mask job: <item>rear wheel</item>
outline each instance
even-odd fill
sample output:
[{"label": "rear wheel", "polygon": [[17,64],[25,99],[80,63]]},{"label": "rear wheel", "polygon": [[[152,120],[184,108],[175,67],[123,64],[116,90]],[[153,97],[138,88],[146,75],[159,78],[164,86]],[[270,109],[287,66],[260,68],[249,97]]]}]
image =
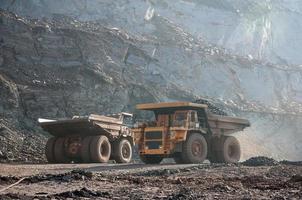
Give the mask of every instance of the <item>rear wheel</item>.
[{"label": "rear wheel", "polygon": [[140,158],[142,161],[143,162],[146,164],[159,164],[163,159],[163,157],[158,155],[140,155]]},{"label": "rear wheel", "polygon": [[93,137],[89,136],[88,136],[86,137],[82,140],[81,152],[80,150],[81,161],[84,163],[88,163],[91,162],[90,149],[90,145]]},{"label": "rear wheel", "polygon": [[49,163],[55,163],[56,161],[54,155],[54,147],[56,139],[55,137],[50,137],[52,138],[49,138],[46,144],[45,151],[46,158]]},{"label": "rear wheel", "polygon": [[66,138],[60,137],[62,138],[57,138],[55,142],[54,149],[54,156],[56,163],[68,163],[70,161],[66,155],[65,148],[65,143],[64,145],[65,139]]},{"label": "rear wheel", "polygon": [[109,160],[111,153],[111,145],[107,137],[103,135],[99,136],[94,136],[92,139],[90,147],[90,151],[91,161],[101,163],[107,163]]},{"label": "rear wheel", "polygon": [[114,151],[114,159],[115,159],[117,163],[129,163],[131,161],[132,155],[132,146],[128,139],[121,139],[114,144],[113,149],[114,147],[113,153]]},{"label": "rear wheel", "polygon": [[229,136],[224,136],[220,138],[213,141],[212,146],[212,151],[209,160],[214,163],[237,163],[240,159],[241,154],[241,150],[239,142],[235,137]]},{"label": "rear wheel", "polygon": [[201,163],[206,159],[207,155],[207,144],[206,140],[203,135],[202,135],[198,133],[193,133],[191,134],[190,134],[186,141],[183,144],[182,156],[181,156],[184,163]]}]

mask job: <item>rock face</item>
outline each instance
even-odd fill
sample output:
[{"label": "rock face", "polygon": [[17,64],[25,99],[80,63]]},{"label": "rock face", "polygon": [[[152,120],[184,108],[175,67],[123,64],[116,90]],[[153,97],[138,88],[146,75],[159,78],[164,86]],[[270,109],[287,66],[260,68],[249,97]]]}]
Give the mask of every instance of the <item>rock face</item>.
[{"label": "rock face", "polygon": [[[0,147],[2,152],[12,152],[13,160],[21,158],[15,156],[20,149],[18,146],[28,143],[27,139],[34,133],[42,132],[35,120],[40,117],[49,118],[71,117],[75,115],[86,115],[92,113],[111,113],[125,111],[134,111],[133,106],[138,103],[148,101],[157,101],[164,98],[179,99],[189,99],[192,95],[167,82],[158,74],[152,74],[147,65],[158,62],[137,46],[145,42],[132,37],[118,30],[106,28],[98,24],[90,23],[80,23],[67,18],[60,18],[60,20],[46,21],[26,20],[2,11],[0,15],[1,22],[0,26],[2,43],[1,52],[3,63],[0,69],[1,109],[0,115],[3,121],[1,138],[9,143]],[[36,144],[41,147],[40,152],[43,157],[43,150],[44,144]],[[18,135],[19,131],[24,132],[24,136]],[[11,139],[6,138],[8,135]]]},{"label": "rock face", "polygon": [[[4,12],[1,16],[0,25],[1,30],[0,42],[1,52],[0,56],[1,94],[0,113],[4,120],[14,121],[20,131],[26,131],[25,135],[37,131],[35,120],[39,117],[63,117],[75,114],[102,113],[125,111],[132,111],[134,104],[141,102],[161,101],[185,99],[191,100],[195,97],[205,96],[231,114],[246,117],[251,121],[252,127],[246,130],[246,134],[239,135],[245,157],[261,154],[279,159],[301,160],[302,150],[301,144],[302,80],[301,57],[297,55],[301,47],[299,37],[301,23],[300,14],[301,3],[297,1],[290,3],[283,1],[262,1],[250,0],[242,2],[231,0],[223,1],[178,1],[172,3],[168,1],[95,1],[70,0],[60,1],[36,1],[6,0],[1,3],[1,8],[29,17],[25,20]],[[38,18],[41,20],[28,20],[31,18]]]},{"label": "rock face", "polygon": [[302,2],[295,0],[291,1],[281,0],[274,1],[248,0],[244,1],[230,0],[223,1],[217,0],[206,0],[202,1],[194,0],[184,0],[171,2],[167,0],[150,0],[146,1],[132,0],[134,1],[121,0],[113,2],[109,2],[104,0],[94,0],[90,1],[82,0],[54,0],[50,2],[46,0],[30,0],[26,1],[18,0],[3,0],[0,6],[4,9],[27,16],[38,17],[51,17],[55,14],[62,14],[74,17],[83,20],[100,20],[102,23],[112,27],[121,27],[135,33],[150,34],[157,28],[145,22],[151,20],[159,14],[161,18],[167,18],[183,29],[195,36],[203,39],[212,43],[218,44],[244,56],[248,54],[250,58],[265,59],[285,64],[301,64],[302,58],[298,55],[302,45],[302,41],[298,39],[301,28],[302,23],[300,19],[302,6]]}]

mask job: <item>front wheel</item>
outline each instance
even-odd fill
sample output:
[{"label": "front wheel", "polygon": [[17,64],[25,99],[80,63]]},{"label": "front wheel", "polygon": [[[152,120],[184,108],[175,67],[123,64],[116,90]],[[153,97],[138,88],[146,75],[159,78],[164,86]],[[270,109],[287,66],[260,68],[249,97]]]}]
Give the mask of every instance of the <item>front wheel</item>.
[{"label": "front wheel", "polygon": [[183,162],[188,164],[191,163],[201,163],[206,159],[207,155],[207,151],[208,147],[207,146],[207,142],[203,135],[202,135],[199,133],[193,133],[191,134],[190,134],[186,141],[183,143],[183,147],[181,157]]},{"label": "front wheel", "polygon": [[129,163],[131,161],[132,157],[132,146],[128,139],[122,139],[120,140],[114,144],[114,159],[115,159],[117,163]]},{"label": "front wheel", "polygon": [[163,157],[158,155],[140,155],[140,158],[142,161],[143,162],[146,164],[159,164],[163,159]]}]

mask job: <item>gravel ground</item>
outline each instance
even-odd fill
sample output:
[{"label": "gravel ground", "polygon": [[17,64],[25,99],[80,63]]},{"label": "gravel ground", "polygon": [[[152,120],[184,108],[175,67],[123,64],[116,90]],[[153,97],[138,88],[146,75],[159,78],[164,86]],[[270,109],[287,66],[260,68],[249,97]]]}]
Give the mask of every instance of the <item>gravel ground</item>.
[{"label": "gravel ground", "polygon": [[282,199],[293,198],[302,199],[302,167],[298,165],[284,164],[279,163],[276,165],[264,165],[255,167],[245,166],[241,164],[233,165],[206,164],[198,165],[182,165],[170,164],[154,165],[132,164],[123,165],[109,164],[78,164],[56,165],[12,165],[4,164],[0,165],[1,169],[0,184],[0,190],[16,182],[22,178],[26,178],[21,183],[0,193],[0,199],[64,199],[68,198],[79,199],[188,199]]}]

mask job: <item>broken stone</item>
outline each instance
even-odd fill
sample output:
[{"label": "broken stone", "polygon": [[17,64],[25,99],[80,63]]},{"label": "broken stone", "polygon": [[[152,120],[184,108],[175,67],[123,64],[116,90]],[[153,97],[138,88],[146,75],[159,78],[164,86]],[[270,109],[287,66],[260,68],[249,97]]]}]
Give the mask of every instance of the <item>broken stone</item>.
[{"label": "broken stone", "polygon": [[201,104],[206,104],[211,113],[219,115],[227,116],[227,113],[223,111],[223,110],[219,108],[209,101],[205,99],[198,99],[193,102]]},{"label": "broken stone", "polygon": [[259,157],[253,157],[241,163],[244,165],[247,166],[272,166],[280,164],[275,160],[274,159],[262,156],[257,156]]},{"label": "broken stone", "polygon": [[6,157],[2,152],[0,149],[0,159],[5,159]]},{"label": "broken stone", "polygon": [[177,178],[176,180],[176,184],[182,184],[183,182],[181,178]]},{"label": "broken stone", "polygon": [[109,192],[94,191],[90,190],[85,187],[79,190],[76,190],[64,192],[52,195],[48,196],[50,197],[61,198],[94,198],[98,197],[109,198],[112,196],[109,193]]},{"label": "broken stone", "polygon": [[290,181],[295,182],[302,182],[302,175],[298,174],[297,174],[293,176],[292,176],[290,180]]}]

